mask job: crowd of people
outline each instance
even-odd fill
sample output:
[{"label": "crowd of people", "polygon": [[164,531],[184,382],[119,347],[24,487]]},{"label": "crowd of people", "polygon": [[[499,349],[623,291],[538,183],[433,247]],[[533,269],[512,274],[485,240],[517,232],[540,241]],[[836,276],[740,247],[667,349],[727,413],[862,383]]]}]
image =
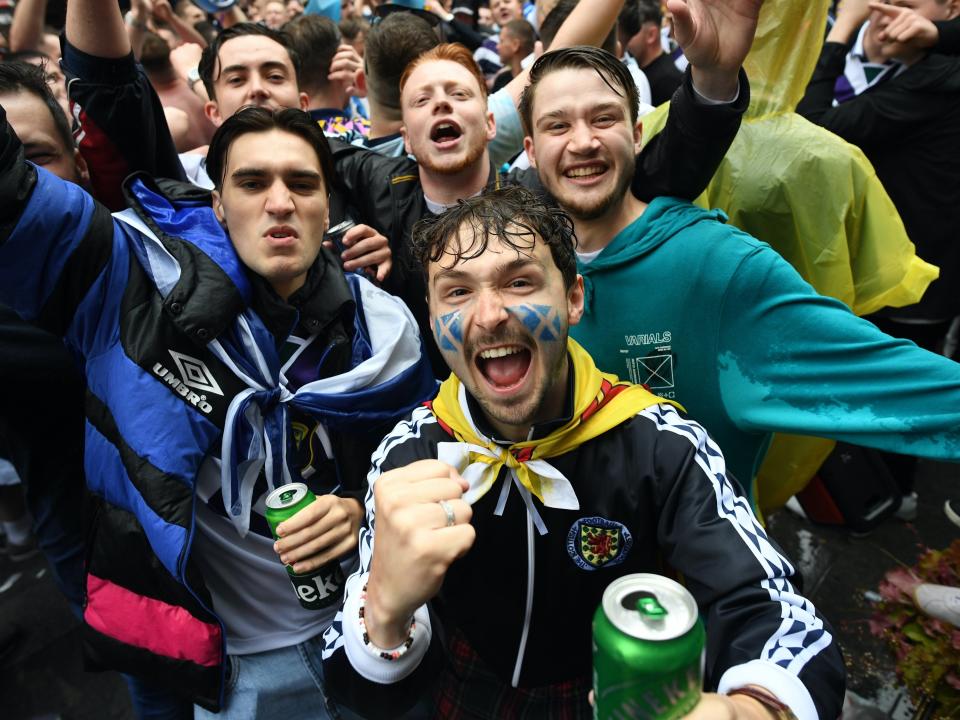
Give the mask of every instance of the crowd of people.
[{"label": "crowd of people", "polygon": [[[801,592],[802,578],[756,517],[752,481],[775,432],[833,438],[882,451],[897,479],[903,515],[909,516],[916,456],[960,462],[960,366],[952,359],[958,331],[960,103],[960,0],[844,0],[831,16],[820,58],[796,112],[859,146],[872,162],[920,255],[940,269],[920,303],[859,318],[841,301],[820,294],[771,246],[726,222],[723,211],[695,206],[733,142],[752,98],[745,63],[761,16],[790,0],[490,0],[307,1],[17,0],[0,47],[0,356],[5,386],[0,415],[0,516],[8,554],[18,561],[42,550],[82,626],[87,666],[122,672],[139,718],[591,718],[591,620],[607,585],[626,574],[652,572],[681,578],[705,622],[704,694],[689,718],[836,718],[845,697],[844,663],[830,624]],[[264,502],[271,491],[293,482],[304,483],[318,499],[271,531]],[[288,573],[313,574],[319,600],[306,608],[291,587]],[[644,114],[669,101],[663,131],[644,136]],[[946,513],[960,528],[960,502],[947,501]]]}]

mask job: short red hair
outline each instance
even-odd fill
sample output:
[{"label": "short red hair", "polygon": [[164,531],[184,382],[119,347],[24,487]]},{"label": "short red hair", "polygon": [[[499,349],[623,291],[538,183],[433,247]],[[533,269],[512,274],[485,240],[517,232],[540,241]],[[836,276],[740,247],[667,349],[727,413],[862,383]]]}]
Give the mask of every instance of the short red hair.
[{"label": "short red hair", "polygon": [[468,70],[476,80],[483,96],[487,97],[487,88],[484,77],[470,50],[460,43],[444,43],[436,46],[418,56],[407,65],[398,81],[401,94],[409,77],[416,68],[427,62],[442,60],[450,61],[459,64]]}]

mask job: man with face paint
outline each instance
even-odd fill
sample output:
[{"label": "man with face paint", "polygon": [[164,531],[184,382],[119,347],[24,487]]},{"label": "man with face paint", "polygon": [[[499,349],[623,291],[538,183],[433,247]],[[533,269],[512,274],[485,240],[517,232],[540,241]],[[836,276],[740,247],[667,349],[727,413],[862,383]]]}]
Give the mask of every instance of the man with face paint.
[{"label": "man with face paint", "polygon": [[367,717],[389,717],[433,677],[435,718],[590,718],[591,619],[609,582],[628,573],[677,571],[696,598],[707,628],[705,694],[689,718],[770,718],[770,708],[796,718],[836,717],[843,698],[844,670],[828,625],[790,583],[795,571],[754,518],[737,482],[726,474],[721,453],[702,427],[645,389],[601,372],[567,331],[583,317],[584,285],[576,270],[572,222],[562,211],[544,206],[529,190],[513,188],[470,199],[414,228],[414,253],[424,269],[434,338],[453,372],[434,399],[395,427],[374,454],[360,544],[361,570],[348,580],[344,609],[325,636],[325,669],[332,690]]}]

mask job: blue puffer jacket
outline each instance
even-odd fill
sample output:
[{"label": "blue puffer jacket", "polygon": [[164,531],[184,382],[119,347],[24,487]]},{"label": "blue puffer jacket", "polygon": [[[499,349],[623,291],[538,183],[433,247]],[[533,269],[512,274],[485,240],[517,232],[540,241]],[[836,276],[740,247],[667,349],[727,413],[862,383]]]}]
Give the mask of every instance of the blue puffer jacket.
[{"label": "blue puffer jacket", "polygon": [[[114,217],[79,188],[23,161],[21,148],[0,107],[0,299],[27,320],[64,337],[83,361],[88,386],[85,470],[95,503],[88,537],[84,648],[88,665],[144,675],[213,710],[222,704],[225,651],[224,632],[190,548],[193,536],[196,475],[205,457],[222,455],[224,504],[238,526],[244,521],[243,484],[263,469],[272,484],[283,482],[291,411],[324,421],[333,434],[351,432],[359,420],[368,429],[393,422],[432,392],[434,381],[420,355],[420,340],[409,312],[399,302],[354,275],[348,281],[325,251],[312,269],[294,323],[327,344],[340,367],[326,368],[324,379],[291,389],[280,381],[278,346],[293,327],[257,313],[257,278],[251,279],[214,217],[204,191],[134,176],[125,185],[131,209]],[[337,456],[344,494],[362,497],[368,458]]]}]

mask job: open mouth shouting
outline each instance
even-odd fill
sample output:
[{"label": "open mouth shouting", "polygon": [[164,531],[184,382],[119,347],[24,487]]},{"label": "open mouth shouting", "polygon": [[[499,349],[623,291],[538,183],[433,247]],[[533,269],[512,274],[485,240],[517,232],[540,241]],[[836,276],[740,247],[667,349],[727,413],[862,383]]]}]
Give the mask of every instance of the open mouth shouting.
[{"label": "open mouth shouting", "polygon": [[430,134],[430,140],[436,147],[442,150],[449,149],[455,147],[463,134],[462,129],[459,124],[451,120],[443,120],[433,125]]},{"label": "open mouth shouting", "polygon": [[520,345],[503,345],[485,349],[477,353],[474,361],[481,375],[491,390],[497,393],[509,393],[518,389],[529,376],[532,363],[532,353],[527,347]]}]

